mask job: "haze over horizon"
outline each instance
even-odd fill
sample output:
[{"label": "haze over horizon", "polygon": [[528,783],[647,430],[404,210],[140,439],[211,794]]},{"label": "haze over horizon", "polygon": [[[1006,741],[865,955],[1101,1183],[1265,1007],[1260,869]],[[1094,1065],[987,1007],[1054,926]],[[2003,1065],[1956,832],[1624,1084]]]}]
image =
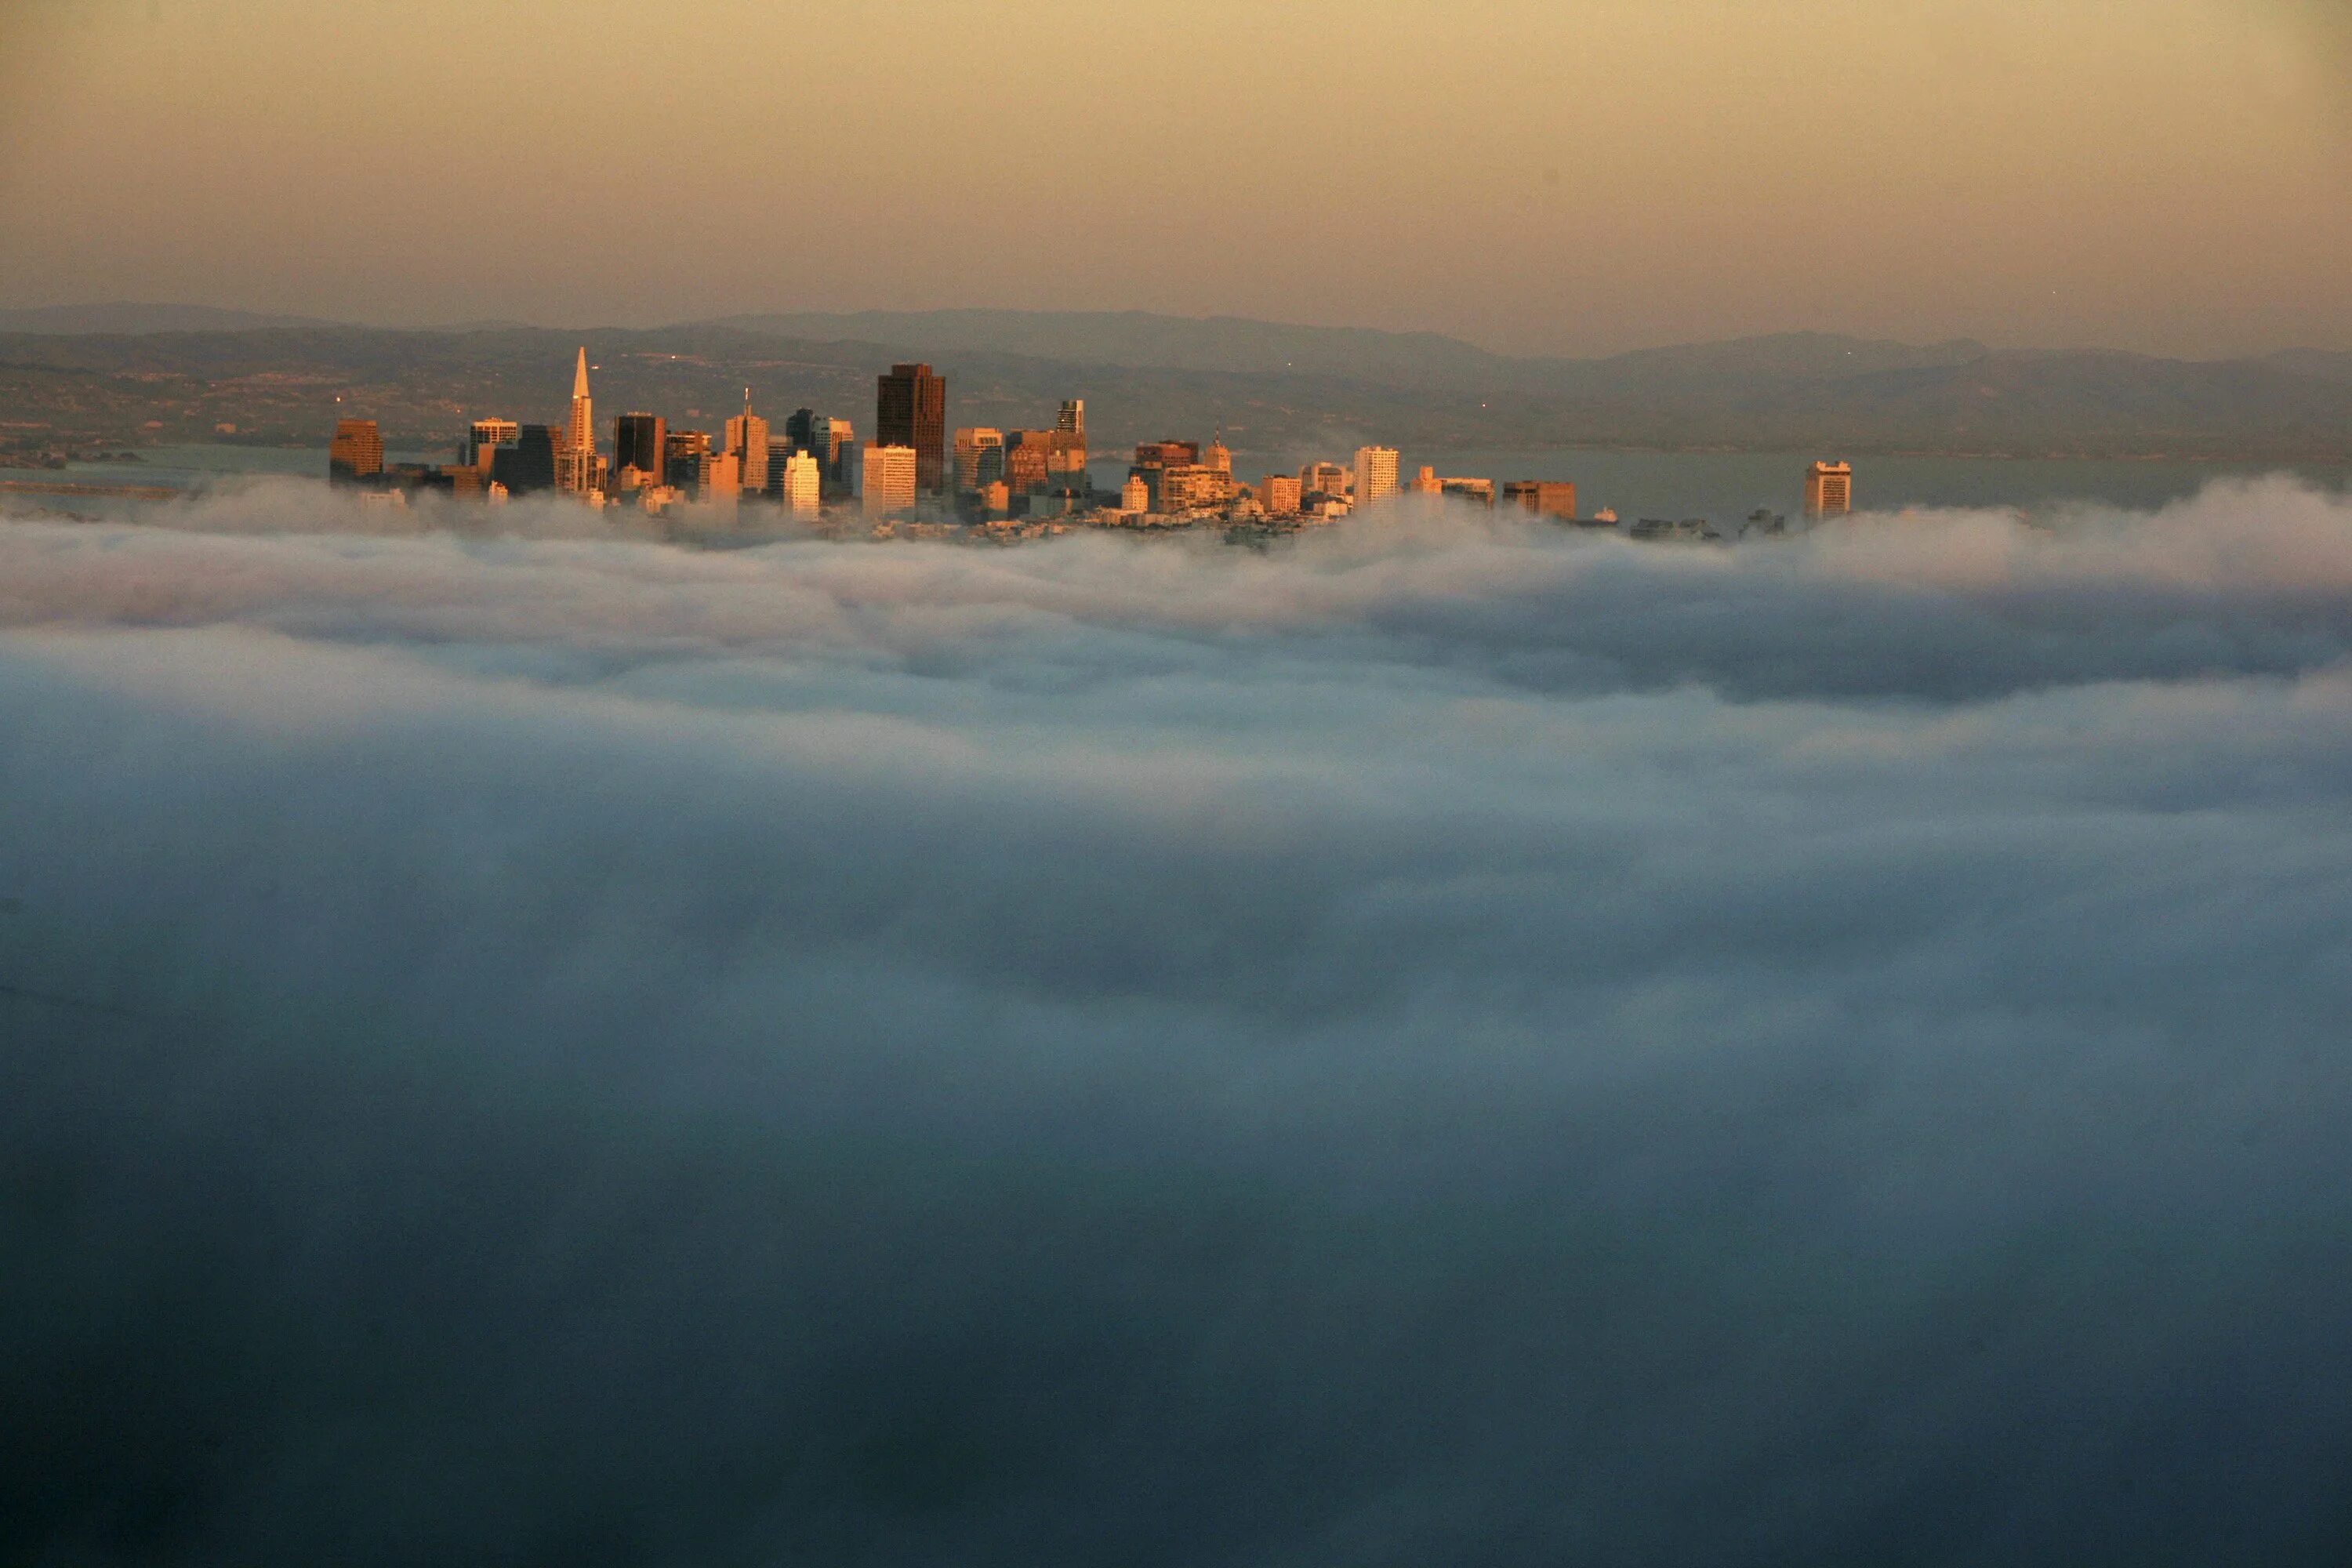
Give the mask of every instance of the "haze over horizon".
[{"label": "haze over horizon", "polygon": [[491,16],[448,0],[358,0],[329,10],[280,0],[30,0],[0,21],[0,202],[37,218],[0,232],[0,308],[145,298],[405,327],[499,317],[541,324],[648,326],[746,312],[964,307],[1139,310],[1446,333],[1502,353],[1587,354],[1788,331],[2218,357],[2291,347],[2350,348],[2352,60],[2344,6],[2329,0],[1863,4],[1861,0],[1435,5],[1040,4],[1015,27],[987,9],[867,0],[816,9],[721,0],[671,7],[650,41],[642,11],[607,0],[520,0]]}]

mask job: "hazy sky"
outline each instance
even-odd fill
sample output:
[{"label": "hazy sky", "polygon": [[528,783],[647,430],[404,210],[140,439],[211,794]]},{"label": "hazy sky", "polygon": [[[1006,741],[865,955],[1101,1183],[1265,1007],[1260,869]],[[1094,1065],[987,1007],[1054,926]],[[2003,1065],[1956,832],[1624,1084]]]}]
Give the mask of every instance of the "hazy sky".
[{"label": "hazy sky", "polygon": [[1144,309],[1450,331],[1500,348],[1584,352],[1790,327],[2211,353],[2303,343],[2352,347],[2352,67],[2341,0],[1034,0],[1018,7],[918,0],[687,0],[656,7],[638,0],[14,0],[0,8],[0,305],[165,299],[408,323],[504,315],[552,324],[646,324],[749,309],[994,306]]}]

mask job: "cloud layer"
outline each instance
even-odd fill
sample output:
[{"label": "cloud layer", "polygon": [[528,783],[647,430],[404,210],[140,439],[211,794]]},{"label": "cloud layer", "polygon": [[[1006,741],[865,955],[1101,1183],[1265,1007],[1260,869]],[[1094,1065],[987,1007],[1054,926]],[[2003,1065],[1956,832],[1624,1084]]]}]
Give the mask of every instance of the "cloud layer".
[{"label": "cloud layer", "polygon": [[1270,552],[1089,537],[1007,552],[793,542],[722,552],[576,536],[563,513],[514,508],[503,535],[365,535],[305,489],[260,490],[158,512],[154,526],[0,525],[0,1558],[19,1562],[1506,1563],[2339,1561],[2352,1542],[2340,1461],[2352,1439],[2352,1194],[2342,1020],[2352,1009],[2352,503],[2284,484],[2222,489],[2157,516],[1870,518],[1778,546],[1676,552],[1454,516],[1337,531]]}]

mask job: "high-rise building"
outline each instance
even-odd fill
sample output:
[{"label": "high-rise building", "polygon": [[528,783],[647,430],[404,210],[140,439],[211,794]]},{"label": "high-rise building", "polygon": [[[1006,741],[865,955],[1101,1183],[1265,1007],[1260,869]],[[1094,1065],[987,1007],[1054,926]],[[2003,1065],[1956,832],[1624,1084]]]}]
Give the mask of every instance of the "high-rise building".
[{"label": "high-rise building", "polygon": [[959,495],[972,495],[987,485],[1005,478],[1005,437],[1001,430],[988,427],[965,427],[954,433],[955,492]]},{"label": "high-rise building", "polygon": [[714,454],[706,452],[699,458],[699,473],[697,486],[698,499],[702,504],[732,510],[740,505],[743,489],[741,455],[733,451]]},{"label": "high-rise building", "polygon": [[515,442],[520,433],[520,425],[499,417],[474,421],[470,427],[465,458],[466,465],[485,475],[488,473],[496,447]]},{"label": "high-rise building", "polygon": [[1574,521],[1578,515],[1578,499],[1576,487],[1572,482],[1522,480],[1507,482],[1504,487],[1503,498],[1506,507],[1517,507],[1528,512],[1566,521]]},{"label": "high-rise building", "polygon": [[339,421],[331,443],[329,477],[331,483],[347,486],[363,484],[380,478],[383,472],[383,449],[379,426],[373,420],[349,419]]},{"label": "high-rise building", "polygon": [[664,479],[668,486],[684,490],[693,489],[700,484],[702,458],[710,452],[710,436],[705,432],[690,430],[668,432],[664,444]]},{"label": "high-rise building", "polygon": [[1850,463],[1814,462],[1809,468],[1805,487],[1805,514],[1811,520],[1847,515],[1852,510],[1853,474]]},{"label": "high-rise building", "polygon": [[819,416],[812,424],[812,451],[819,462],[822,490],[826,500],[845,500],[855,496],[856,482],[856,466],[858,453],[854,425],[846,419]]},{"label": "high-rise building", "polygon": [[903,446],[916,453],[918,490],[927,494],[940,494],[946,480],[945,382],[925,363],[895,363],[889,374],[877,378],[877,447],[884,450]]},{"label": "high-rise building", "polygon": [[1083,400],[1065,400],[1060,406],[1056,425],[1056,433],[1076,437],[1082,446],[1086,436],[1085,404]]},{"label": "high-rise building", "polygon": [[603,489],[603,476],[596,448],[588,364],[583,346],[578,352],[570,415],[557,450],[556,489],[583,495]]},{"label": "high-rise building", "polygon": [[1357,451],[1354,462],[1354,498],[1359,509],[1374,505],[1397,494],[1399,454],[1396,449],[1380,447],[1365,447]]},{"label": "high-rise building", "polygon": [[870,444],[864,448],[863,498],[864,509],[868,515],[884,516],[911,509],[916,503],[919,484],[919,454],[911,447],[901,445]]},{"label": "high-rise building", "polygon": [[667,426],[664,417],[644,413],[628,413],[616,418],[614,450],[611,461],[615,474],[634,468],[648,478],[647,482],[660,484],[666,470]]},{"label": "high-rise building", "polygon": [[770,440],[769,422],[753,415],[751,388],[744,389],[744,413],[725,422],[726,452],[738,459],[740,488],[758,494],[767,488]]},{"label": "high-rise building", "polygon": [[1024,438],[1007,447],[1003,454],[1003,477],[1014,495],[1029,495],[1046,490],[1054,479],[1053,454],[1048,445],[1052,433],[1019,432],[1017,436]]},{"label": "high-rise building", "polygon": [[814,429],[818,417],[813,409],[803,407],[794,411],[784,422],[784,439],[789,442],[794,450],[814,451],[815,447]]},{"label": "high-rise building", "polygon": [[1200,459],[1202,465],[1230,477],[1233,470],[1233,460],[1231,451],[1218,439],[1213,439]]},{"label": "high-rise building", "polygon": [[1292,476],[1271,475],[1262,478],[1259,488],[1259,501],[1264,510],[1271,517],[1295,517],[1300,510],[1301,490],[1299,479]]},{"label": "high-rise building", "polygon": [[495,448],[492,474],[493,480],[515,497],[556,488],[558,481],[558,432],[545,425],[524,425],[520,426],[515,442]]},{"label": "high-rise building", "polygon": [[786,500],[786,468],[789,460],[798,450],[787,437],[772,434],[767,440],[767,455],[764,471],[764,482],[760,493],[763,498],[781,502]]},{"label": "high-rise building", "polygon": [[782,498],[793,517],[809,518],[818,515],[822,502],[820,467],[814,456],[806,450],[797,450],[783,460]]},{"label": "high-rise building", "polygon": [[1234,486],[1229,475],[1206,465],[1195,463],[1157,469],[1156,492],[1157,510],[1172,514],[1222,506],[1231,500]]}]

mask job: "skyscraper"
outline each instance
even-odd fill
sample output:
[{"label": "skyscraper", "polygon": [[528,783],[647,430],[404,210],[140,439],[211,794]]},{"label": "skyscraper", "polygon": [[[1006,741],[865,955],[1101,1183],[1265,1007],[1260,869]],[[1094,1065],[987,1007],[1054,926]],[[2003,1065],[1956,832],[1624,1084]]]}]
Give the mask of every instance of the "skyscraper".
[{"label": "skyscraper", "polygon": [[615,447],[612,461],[615,474],[633,468],[648,477],[646,482],[663,483],[666,468],[667,427],[666,418],[649,414],[631,413],[621,416],[616,421]]},{"label": "skyscraper", "polygon": [[486,475],[489,472],[494,451],[498,447],[513,443],[519,436],[520,426],[514,422],[499,418],[476,420],[471,424],[466,455],[466,464]]},{"label": "skyscraper", "polygon": [[558,432],[544,425],[524,425],[520,427],[516,442],[496,447],[493,459],[493,479],[515,497],[556,487],[558,480]]},{"label": "skyscraper", "polygon": [[987,485],[1005,478],[1005,439],[1002,431],[992,427],[968,427],[956,431],[954,440],[955,492],[960,495],[974,494]]},{"label": "skyscraper", "polygon": [[602,489],[602,472],[597,455],[588,365],[583,346],[578,352],[570,415],[560,447],[556,488],[569,492],[583,494]]},{"label": "skyscraper", "polygon": [[1079,445],[1083,446],[1086,433],[1085,417],[1085,405],[1083,400],[1066,400],[1061,404],[1055,428],[1059,434],[1077,437]]},{"label": "skyscraper", "polygon": [[757,493],[766,489],[769,459],[770,427],[768,422],[753,415],[751,388],[744,389],[744,413],[740,416],[727,420],[725,427],[726,452],[738,458],[740,487]]},{"label": "skyscraper", "polygon": [[1367,447],[1359,449],[1355,456],[1354,469],[1355,505],[1360,509],[1374,505],[1397,494],[1399,454],[1396,449],[1380,447]]},{"label": "skyscraper", "polygon": [[918,489],[924,494],[941,492],[946,478],[945,381],[926,363],[900,363],[877,379],[877,445],[884,449],[898,446],[911,448],[916,456]]},{"label": "skyscraper", "polygon": [[383,452],[379,426],[373,420],[350,419],[339,421],[330,447],[330,482],[340,485],[360,485],[381,477],[383,471]]},{"label": "skyscraper", "polygon": [[1852,509],[1852,468],[1848,462],[1814,462],[1808,470],[1805,489],[1805,513],[1809,519],[1816,520],[1849,514]]},{"label": "skyscraper", "polygon": [[783,466],[782,497],[792,515],[797,518],[814,517],[819,512],[821,502],[821,485],[818,461],[811,453],[800,449],[785,459]]},{"label": "skyscraper", "polygon": [[882,516],[911,509],[916,501],[919,485],[918,454],[911,448],[901,445],[873,444],[864,448],[864,510],[869,515]]},{"label": "skyscraper", "polygon": [[827,500],[846,500],[856,494],[857,447],[853,422],[845,419],[819,416],[812,424],[812,452],[819,460],[822,492]]},{"label": "skyscraper", "polygon": [[667,484],[681,489],[695,489],[701,482],[702,459],[711,451],[709,433],[691,430],[670,431],[664,443],[664,479]]},{"label": "skyscraper", "polygon": [[815,448],[815,427],[819,417],[813,409],[803,407],[794,411],[786,420],[784,426],[784,437],[795,450],[814,452]]}]

